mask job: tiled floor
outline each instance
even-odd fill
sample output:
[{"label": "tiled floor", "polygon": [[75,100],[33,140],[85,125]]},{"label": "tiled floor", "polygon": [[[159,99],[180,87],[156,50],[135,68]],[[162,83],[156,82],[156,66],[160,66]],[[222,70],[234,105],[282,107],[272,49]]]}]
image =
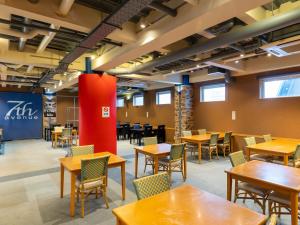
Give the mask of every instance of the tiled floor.
[{"label": "tiled floor", "polygon": [[[62,157],[66,154],[66,150],[60,149],[51,149],[51,143],[41,140],[12,141],[6,144],[6,155],[0,155],[0,225],[55,225],[66,224],[71,225],[80,224],[115,225],[115,219],[112,214],[111,209],[116,207],[136,200],[132,184],[134,169],[134,161],[133,146],[126,141],[122,141],[118,142],[118,154],[127,159],[126,167],[127,193],[126,201],[120,201],[121,197],[120,172],[118,168],[109,170],[109,178],[108,193],[110,209],[105,208],[102,199],[94,199],[90,197],[86,204],[86,215],[84,219],[80,218],[79,213],[79,205],[77,206],[75,218],[69,218],[69,182],[70,178],[68,172],[65,173],[65,196],[62,200],[59,196],[59,167],[58,158]],[[222,158],[219,160],[205,161],[200,165],[194,162],[188,162],[188,178],[186,182],[202,189],[218,195],[225,198],[226,188],[226,177],[223,169],[230,168],[230,162]],[[173,175],[173,187],[183,184],[180,173]],[[258,207],[247,201],[246,206],[258,211],[260,211]],[[288,216],[283,216],[281,224],[290,224]],[[143,164],[139,163],[140,175],[142,175],[143,169]]]}]

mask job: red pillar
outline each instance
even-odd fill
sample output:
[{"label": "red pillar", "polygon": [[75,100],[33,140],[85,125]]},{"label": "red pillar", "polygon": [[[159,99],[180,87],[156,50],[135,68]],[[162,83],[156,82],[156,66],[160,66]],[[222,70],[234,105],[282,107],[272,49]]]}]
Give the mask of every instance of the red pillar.
[{"label": "red pillar", "polygon": [[[100,152],[107,151],[116,154],[116,78],[112,76],[93,74],[82,74],[79,78],[79,141],[80,145],[88,145],[93,144],[95,147],[95,152]],[[109,115],[104,112],[108,112],[102,107],[109,107]]]}]

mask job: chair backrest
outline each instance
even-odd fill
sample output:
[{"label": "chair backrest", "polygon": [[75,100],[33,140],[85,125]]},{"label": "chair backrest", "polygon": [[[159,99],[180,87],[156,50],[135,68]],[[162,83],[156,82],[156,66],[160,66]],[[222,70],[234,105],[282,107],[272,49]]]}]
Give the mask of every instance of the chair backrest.
[{"label": "chair backrest", "polygon": [[229,155],[230,161],[233,167],[237,166],[246,162],[246,161],[243,151],[238,151],[236,152],[230,153]]},{"label": "chair backrest", "polygon": [[175,160],[182,159],[183,157],[184,150],[185,148],[185,144],[183,143],[179,144],[172,144],[170,152],[170,160]]},{"label": "chair backrest", "polygon": [[244,138],[244,139],[246,143],[246,146],[252,145],[256,144],[256,140],[255,137],[248,137]]},{"label": "chair backrest", "polygon": [[136,193],[138,200],[139,200],[153,196],[166,191],[170,190],[170,186],[169,175],[165,172],[163,173],[156,174],[154,175],[148,176],[134,180],[133,183]]},{"label": "chair backrest", "polygon": [[152,126],[144,126],[144,135],[145,137],[149,137],[152,136]]},{"label": "chair backrest", "polygon": [[267,223],[267,225],[277,225],[277,218],[276,214],[272,214],[269,219]]},{"label": "chair backrest", "polygon": [[213,145],[217,145],[218,141],[219,135],[218,133],[212,133],[210,139],[210,143],[208,143],[212,146]]},{"label": "chair backrest", "polygon": [[298,144],[295,151],[293,158],[294,163],[294,167],[300,167],[300,144]]},{"label": "chair backrest", "polygon": [[199,129],[198,132],[199,135],[205,135],[207,133],[206,129]]},{"label": "chair backrest", "polygon": [[271,134],[265,134],[267,135],[263,135],[264,140],[265,142],[270,141],[272,141],[272,137]]},{"label": "chair backrest", "polygon": [[134,124],[133,127],[134,129],[138,129],[142,127],[141,126],[140,124]]},{"label": "chair backrest", "polygon": [[182,131],[182,133],[183,137],[190,136],[192,136],[192,132],[189,130],[185,131]]},{"label": "chair backrest", "polygon": [[62,131],[64,128],[64,126],[55,126],[54,129],[55,132],[62,132]]},{"label": "chair backrest", "polygon": [[72,128],[63,128],[62,131],[62,137],[71,137],[72,135]]},{"label": "chair backrest", "polygon": [[74,156],[84,155],[89,154],[93,154],[94,152],[94,145],[85,145],[81,146],[72,146],[71,149],[71,155]]},{"label": "chair backrest", "polygon": [[144,143],[145,147],[147,145],[153,145],[159,143],[157,141],[157,137],[156,136],[154,137],[144,137],[143,141],[144,139]]},{"label": "chair backrest", "polygon": [[150,126],[150,124],[148,123],[142,125],[145,127]]},{"label": "chair backrest", "polygon": [[110,156],[108,154],[107,156],[97,157],[97,158],[81,160],[81,182],[86,182],[95,180],[107,175],[107,169],[108,161]]},{"label": "chair backrest", "polygon": [[158,125],[158,130],[164,130],[165,129],[165,125]]},{"label": "chair backrest", "polygon": [[222,143],[226,144],[229,144],[231,141],[232,132],[225,132],[224,138],[224,142]]}]

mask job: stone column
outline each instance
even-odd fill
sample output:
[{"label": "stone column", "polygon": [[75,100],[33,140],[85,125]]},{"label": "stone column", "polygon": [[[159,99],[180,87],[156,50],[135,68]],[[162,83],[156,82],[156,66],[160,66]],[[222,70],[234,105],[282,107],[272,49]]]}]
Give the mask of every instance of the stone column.
[{"label": "stone column", "polygon": [[193,89],[191,85],[182,85],[175,88],[174,102],[175,108],[175,143],[180,143],[180,138],[182,135],[182,131],[187,130],[191,130],[193,126]]}]

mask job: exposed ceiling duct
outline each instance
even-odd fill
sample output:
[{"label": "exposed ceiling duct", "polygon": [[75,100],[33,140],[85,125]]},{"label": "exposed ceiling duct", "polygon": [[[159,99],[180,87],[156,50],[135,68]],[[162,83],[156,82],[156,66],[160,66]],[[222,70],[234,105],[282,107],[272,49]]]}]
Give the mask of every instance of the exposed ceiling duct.
[{"label": "exposed ceiling duct", "polygon": [[121,29],[122,24],[126,22],[138,12],[150,4],[154,0],[129,0],[121,6],[112,14],[107,17],[96,26],[94,30],[89,33],[89,35],[84,38],[78,45],[75,49],[69,53],[60,61],[59,66],[55,70],[51,70],[45,73],[42,77],[38,82],[38,84],[43,82],[47,82],[55,73],[60,73],[66,70],[69,64],[76,60],[78,58],[84,53],[88,50],[94,47],[98,42],[102,40],[106,37],[116,29]]},{"label": "exposed ceiling duct", "polygon": [[276,30],[296,24],[300,22],[300,9],[295,9],[287,13],[275,16],[269,18],[246,26],[237,28],[227,33],[221,34],[214,38],[181,50],[174,52],[151,61],[137,66],[133,68],[127,70],[121,69],[115,69],[107,71],[108,73],[115,74],[129,74],[136,73],[175,61],[179,60],[183,58],[187,58],[197,54],[202,53],[208,52],[220,47],[225,46],[239,42],[249,38],[256,37],[263,34],[271,32]]},{"label": "exposed ceiling duct", "polygon": [[75,0],[62,0],[58,10],[57,13],[60,16],[66,16],[69,12],[70,11],[73,4]]},{"label": "exposed ceiling duct", "polygon": [[152,2],[149,6],[150,8],[160,11],[169,15],[173,17],[176,17],[177,13],[177,10],[175,9],[170,8],[167,6],[163,4],[156,1]]}]

